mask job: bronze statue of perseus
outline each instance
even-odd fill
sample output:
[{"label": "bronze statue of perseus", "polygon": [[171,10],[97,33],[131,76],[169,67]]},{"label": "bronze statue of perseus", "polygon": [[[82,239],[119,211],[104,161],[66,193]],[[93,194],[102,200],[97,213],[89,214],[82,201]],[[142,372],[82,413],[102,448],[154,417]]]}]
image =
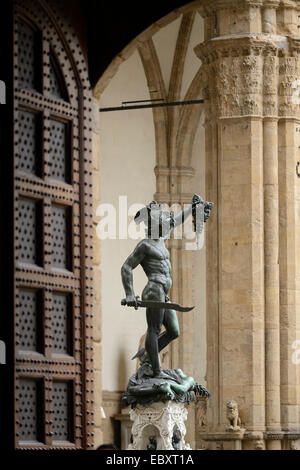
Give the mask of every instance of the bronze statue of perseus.
[{"label": "bronze statue of perseus", "polygon": [[[146,226],[146,238],[139,242],[135,249],[126,260],[121,269],[122,280],[126,296],[121,304],[133,307],[146,306],[147,330],[145,348],[138,352],[135,357],[141,357],[141,365],[146,361],[152,370],[148,375],[154,377],[161,377],[161,371],[159,359],[159,352],[163,349],[173,340],[179,336],[179,327],[176,310],[186,311],[191,309],[178,306],[171,303],[168,295],[172,285],[170,256],[164,242],[170,235],[173,229],[183,223],[189,216],[193,215],[194,228],[196,232],[202,231],[204,222],[206,222],[214,205],[205,201],[199,196],[195,194],[191,202],[186,209],[175,214],[169,211],[163,210],[160,204],[154,201],[138,211],[134,218],[137,224],[144,222]],[[142,293],[142,301],[137,297],[134,292],[132,271],[140,264],[149,280]],[[160,333],[163,324],[166,331]],[[199,220],[196,219],[199,214]]]}]

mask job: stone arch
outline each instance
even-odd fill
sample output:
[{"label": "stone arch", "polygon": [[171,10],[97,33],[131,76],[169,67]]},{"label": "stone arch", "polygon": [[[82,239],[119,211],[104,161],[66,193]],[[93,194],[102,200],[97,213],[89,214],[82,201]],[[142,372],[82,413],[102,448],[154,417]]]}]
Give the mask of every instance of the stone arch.
[{"label": "stone arch", "polygon": [[151,25],[127,44],[124,47],[120,53],[116,55],[98,81],[93,90],[94,97],[99,100],[102,93],[114,75],[116,74],[119,67],[122,63],[130,57],[139,45],[151,38],[155,33],[172,22],[183,13],[193,11],[199,8],[198,1],[194,0],[187,4],[172,11]]},{"label": "stone arch", "polygon": [[[103,91],[116,73],[120,65],[132,55],[134,51],[138,50],[142,61],[151,98],[160,98],[171,101],[180,99],[183,72],[188,46],[195,17],[199,8],[198,2],[194,1],[175,10],[153,24],[134,39],[116,56],[99,80],[93,90],[94,97],[99,100]],[[163,202],[170,203],[170,193],[178,192],[172,189],[171,174],[165,169],[170,168],[182,168],[185,173],[190,166],[191,156],[195,135],[203,109],[203,105],[193,105],[189,106],[164,108],[153,108],[153,118],[155,129],[157,167],[156,171],[157,181],[157,197]],[[152,38],[155,33],[181,16],[182,17],[174,54],[169,88],[167,91],[163,80],[161,68]],[[203,85],[201,68],[199,68],[186,93],[184,100],[192,100],[201,98]],[[176,178],[179,182],[178,187],[182,186],[180,178]],[[152,89],[157,90],[154,94]]]},{"label": "stone arch", "polygon": [[[153,90],[157,90],[156,93],[150,93],[151,98],[161,97],[162,99],[167,100],[167,94],[163,80],[160,64],[157,55],[152,39],[147,40],[139,48],[139,52],[143,65],[147,81],[149,91]],[[168,149],[168,112],[167,108],[164,107],[160,108],[153,108],[153,117],[155,129],[156,151],[156,157],[157,165],[168,166],[169,162]]]},{"label": "stone arch", "polygon": [[160,430],[156,425],[151,423],[152,424],[145,424],[142,429],[141,432],[143,442],[142,447],[143,451],[147,449],[147,445],[149,441],[149,437],[153,435],[157,438],[157,449],[158,451],[161,447],[161,443]]},{"label": "stone arch", "polygon": [[[93,90],[94,97],[99,100],[103,91],[117,72],[120,65],[132,55],[134,51],[138,50],[143,64],[151,98],[159,97],[169,101],[180,100],[180,95],[184,65],[193,22],[199,6],[195,0],[186,5],[175,10],[153,24],[134,39],[115,57],[104,73],[99,79]],[[195,105],[186,107],[153,108],[153,117],[155,130],[157,167],[175,167],[186,166],[186,160],[190,160],[191,151],[197,126],[203,109],[203,105]],[[181,16],[182,19],[175,49],[169,90],[165,90],[160,65],[152,39],[153,35]],[[183,100],[201,99],[202,83],[202,74],[197,72]],[[157,93],[151,93],[154,87]]]},{"label": "stone arch", "polygon": [[[200,118],[203,112],[203,105],[199,104],[194,104],[192,108],[184,107],[181,110],[177,138],[177,143],[176,166],[190,167],[191,163],[192,150],[196,131],[199,124]],[[185,96],[185,100],[194,100],[202,98],[203,86],[201,66],[191,83],[189,88]]]},{"label": "stone arch", "polygon": [[179,450],[182,450],[182,440],[183,440],[185,436],[183,435],[182,434],[182,429],[179,428],[177,423],[174,423],[173,429],[173,433],[172,444],[174,447],[173,440],[175,432],[180,437],[180,441],[178,442],[179,446]]},{"label": "stone arch", "polygon": [[[176,10],[154,24],[131,42],[112,62],[100,79],[93,90],[96,106],[99,102],[103,92],[111,80],[116,74],[120,65],[130,57],[133,52],[137,50],[141,59],[147,82],[150,97],[173,101],[180,101],[182,96],[183,70],[186,59],[193,26],[198,10],[198,2],[192,2],[185,6]],[[191,165],[192,152],[196,131],[199,125],[201,113],[203,109],[203,105],[191,105],[193,106],[153,108],[153,119],[155,131],[156,155],[156,192],[154,196],[161,203],[182,205],[191,201],[192,196],[189,185],[195,173]],[[187,286],[185,275],[192,282],[192,269],[191,252],[184,252],[183,243],[174,243],[171,239],[170,244],[172,263],[179,273],[173,285],[172,298],[187,305],[192,304],[192,286]],[[170,84],[167,91],[163,78],[160,62],[153,38],[153,34],[180,17],[179,32],[176,43],[171,71]],[[193,342],[193,320],[192,316],[184,319],[180,318],[182,335],[169,353],[170,359],[170,366],[178,365],[192,374],[191,363],[191,350]],[[190,100],[201,98],[202,84],[202,73],[198,70],[186,92],[183,99]],[[98,150],[96,166],[100,168],[101,153],[100,140],[100,130],[96,138]],[[96,251],[101,252],[99,240],[95,239]],[[96,271],[100,273],[99,255],[96,262],[97,266]],[[191,339],[188,344],[183,339],[188,337]]]}]

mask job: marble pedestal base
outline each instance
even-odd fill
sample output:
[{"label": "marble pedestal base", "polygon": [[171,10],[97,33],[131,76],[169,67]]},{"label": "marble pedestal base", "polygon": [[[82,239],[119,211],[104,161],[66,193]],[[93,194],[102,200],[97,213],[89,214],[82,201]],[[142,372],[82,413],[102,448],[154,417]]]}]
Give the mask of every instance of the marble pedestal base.
[{"label": "marble pedestal base", "polygon": [[178,450],[184,450],[191,449],[189,445],[185,443],[186,428],[184,423],[187,418],[187,409],[183,403],[177,403],[173,401],[169,401],[165,403],[159,402],[146,406],[138,405],[130,411],[130,417],[133,423],[132,428],[132,438],[133,442],[128,446],[128,450],[147,450],[150,436],[155,436],[157,444],[157,450],[174,450],[172,442],[174,431],[180,432],[181,440],[178,444]]}]

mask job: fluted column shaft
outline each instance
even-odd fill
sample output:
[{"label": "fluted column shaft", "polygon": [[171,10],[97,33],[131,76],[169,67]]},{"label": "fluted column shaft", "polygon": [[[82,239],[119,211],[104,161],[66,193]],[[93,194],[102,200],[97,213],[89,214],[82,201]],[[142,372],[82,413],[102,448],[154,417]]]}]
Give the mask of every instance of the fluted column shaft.
[{"label": "fluted column shaft", "polygon": [[263,150],[264,156],[264,161],[263,165],[264,173],[264,261],[265,265],[264,269],[265,273],[265,362],[266,412],[266,430],[281,430],[280,423],[280,334],[279,330],[280,324],[279,311],[280,313],[279,296],[279,223],[278,218],[279,214],[278,209],[278,127],[276,118],[265,118],[264,123],[264,146]]}]

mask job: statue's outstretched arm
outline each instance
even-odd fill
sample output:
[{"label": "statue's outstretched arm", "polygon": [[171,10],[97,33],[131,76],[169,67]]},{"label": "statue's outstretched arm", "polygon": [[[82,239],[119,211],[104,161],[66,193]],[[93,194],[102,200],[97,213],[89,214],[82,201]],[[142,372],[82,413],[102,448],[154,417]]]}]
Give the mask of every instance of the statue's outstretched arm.
[{"label": "statue's outstretched arm", "polygon": [[202,205],[205,201],[201,198],[201,196],[195,194],[193,197],[192,201],[193,202],[187,206],[184,210],[179,212],[174,216],[174,220],[175,222],[174,227],[176,227],[185,222],[186,220],[192,213],[193,206],[196,204],[202,203]]},{"label": "statue's outstretched arm", "polygon": [[139,243],[133,252],[126,260],[123,265],[121,269],[121,273],[122,281],[124,288],[126,296],[127,305],[132,306],[136,306],[137,308],[137,303],[136,298],[134,293],[133,282],[133,277],[132,272],[143,260],[145,256],[146,250],[146,246],[143,242]]}]

